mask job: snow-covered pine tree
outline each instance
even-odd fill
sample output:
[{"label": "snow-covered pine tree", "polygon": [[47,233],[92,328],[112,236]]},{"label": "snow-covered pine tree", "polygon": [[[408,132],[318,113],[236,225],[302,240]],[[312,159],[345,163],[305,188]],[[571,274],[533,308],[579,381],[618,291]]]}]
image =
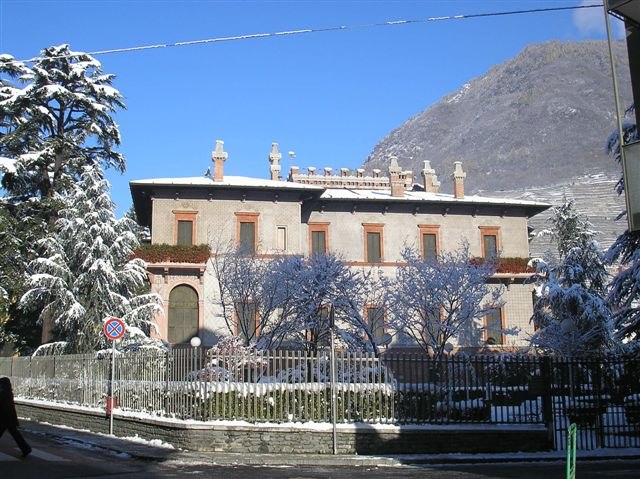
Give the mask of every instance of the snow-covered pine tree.
[{"label": "snow-covered pine tree", "polygon": [[[84,165],[98,164],[124,171],[125,167],[124,157],[113,149],[120,143],[119,129],[112,116],[116,109],[124,107],[121,94],[111,86],[113,75],[102,73],[100,63],[88,54],[72,51],[67,44],[43,49],[39,57],[29,62],[22,62],[7,54],[0,55],[0,168],[1,184],[5,194],[1,207],[15,218],[19,225],[29,225],[15,230],[20,242],[13,255],[25,259],[34,257],[33,247],[53,226],[60,208],[59,195],[64,195],[79,178]],[[25,292],[22,280],[3,285],[9,291],[10,311],[18,312],[16,300]],[[25,324],[26,317],[11,313],[10,322]],[[46,320],[42,334],[43,339],[49,340],[50,321]],[[30,323],[26,328],[33,330],[35,325]]]},{"label": "snow-covered pine tree", "polygon": [[108,185],[98,164],[84,167],[78,183],[71,186],[70,193],[64,200],[66,207],[61,210],[53,232],[38,243],[45,253],[30,264],[29,289],[20,300],[24,309],[39,309],[42,317],[50,316],[54,320],[59,338],[70,342],[72,351],[80,352],[93,351],[107,344],[102,332],[103,320],[110,316],[120,317],[129,325],[141,327],[148,331],[152,324],[153,317],[160,309],[161,300],[157,295],[144,293],[147,277],[143,260],[129,258],[138,244],[130,218],[115,220],[114,205],[108,194]]},{"label": "snow-covered pine tree", "polygon": [[[607,252],[606,257],[608,264],[618,265],[618,270],[611,282],[607,300],[613,312],[617,339],[624,342],[626,349],[640,351],[640,232],[631,232],[627,229],[616,240]],[[608,140],[606,148],[608,153],[621,163],[621,151],[619,134],[615,131]],[[624,144],[637,140],[637,129],[635,124],[625,123],[623,127]],[[617,193],[623,195],[625,186],[622,176],[616,186]],[[617,219],[626,218],[626,211],[623,211]],[[628,112],[632,112],[633,106]]]},{"label": "snow-covered pine tree", "polygon": [[97,164],[125,171],[124,157],[113,149],[121,143],[118,127],[111,115],[119,108],[124,108],[121,94],[111,86],[114,76],[102,73],[100,63],[88,54],[72,51],[67,44],[44,49],[31,67],[9,55],[0,55],[0,78],[2,82],[0,89],[0,156],[13,161],[13,168],[5,169],[2,181],[3,188],[15,198],[25,200],[34,197],[50,199],[70,186],[81,175],[83,166]]},{"label": "snow-covered pine tree", "polygon": [[395,331],[397,339],[409,341],[420,346],[426,353],[440,359],[445,352],[446,343],[456,340],[464,344],[473,344],[479,341],[482,330],[482,318],[503,304],[501,299],[502,289],[488,284],[488,280],[495,271],[495,267],[488,261],[481,264],[473,264],[470,260],[468,243],[462,243],[460,250],[440,255],[437,261],[423,260],[414,248],[406,248],[402,254],[404,264],[398,270],[396,278],[387,282],[386,289],[391,328]]},{"label": "snow-covered pine tree", "polygon": [[552,235],[557,242],[559,258],[558,263],[550,264],[542,260],[537,260],[536,265],[537,272],[533,279],[536,283],[536,297],[532,319],[536,327],[536,331],[531,339],[531,344],[544,351],[565,356],[582,356],[611,350],[614,346],[612,316],[605,299],[608,277],[603,254],[597,242],[592,239],[596,234],[587,218],[576,210],[574,201],[565,199],[563,204],[554,208],[553,215],[550,219]]}]

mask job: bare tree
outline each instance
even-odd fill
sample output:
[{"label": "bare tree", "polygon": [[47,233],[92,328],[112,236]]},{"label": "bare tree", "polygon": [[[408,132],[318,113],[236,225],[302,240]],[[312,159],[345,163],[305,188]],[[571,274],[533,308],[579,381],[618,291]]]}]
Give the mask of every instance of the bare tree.
[{"label": "bare tree", "polygon": [[478,337],[482,329],[482,318],[502,305],[501,296],[502,288],[489,285],[487,281],[496,270],[490,261],[479,265],[470,262],[468,243],[463,243],[459,251],[441,255],[435,260],[422,260],[417,252],[411,248],[405,248],[402,254],[404,264],[399,266],[396,279],[386,280],[387,302],[390,319],[390,325],[395,331],[399,341],[415,342],[426,352],[438,358],[444,354],[446,344],[455,339],[466,342]]}]

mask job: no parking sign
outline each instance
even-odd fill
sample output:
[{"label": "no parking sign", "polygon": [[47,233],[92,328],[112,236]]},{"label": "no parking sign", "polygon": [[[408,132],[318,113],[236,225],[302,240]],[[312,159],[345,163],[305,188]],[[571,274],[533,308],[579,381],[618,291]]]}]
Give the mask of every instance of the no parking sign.
[{"label": "no parking sign", "polygon": [[124,334],[126,329],[124,322],[119,318],[111,317],[105,322],[103,327],[103,331],[107,339],[114,341],[121,338]]},{"label": "no parking sign", "polygon": [[115,365],[115,341],[121,338],[125,334],[126,328],[125,324],[120,318],[110,317],[105,322],[103,326],[103,331],[107,339],[112,341],[111,368],[111,378],[109,384],[109,390],[107,398],[106,396],[107,403],[106,410],[110,420],[109,432],[113,435],[113,407],[117,404],[117,400],[113,395],[113,388]]}]

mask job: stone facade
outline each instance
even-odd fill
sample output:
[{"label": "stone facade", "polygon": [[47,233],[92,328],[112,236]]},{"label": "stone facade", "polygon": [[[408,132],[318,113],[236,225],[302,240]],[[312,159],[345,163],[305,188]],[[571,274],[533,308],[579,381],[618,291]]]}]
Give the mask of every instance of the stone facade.
[{"label": "stone facade", "polygon": [[[277,254],[310,255],[312,246],[312,232],[323,231],[328,251],[335,252],[351,266],[361,268],[380,268],[388,275],[394,275],[404,246],[412,246],[420,252],[424,232],[435,235],[438,254],[458,249],[463,241],[468,242],[472,256],[484,258],[487,234],[503,257],[527,258],[529,254],[528,235],[528,218],[548,208],[547,204],[529,201],[464,196],[465,172],[458,161],[452,176],[456,194],[442,194],[435,172],[426,161],[421,175],[424,185],[413,184],[413,173],[400,170],[394,158],[391,162],[390,177],[381,177],[378,171],[368,176],[361,170],[342,169],[336,176],[327,168],[324,175],[317,175],[313,167],[304,176],[293,166],[287,181],[280,181],[280,153],[276,143],[268,156],[270,179],[225,176],[223,168],[228,156],[219,140],[212,155],[214,171],[213,176],[132,181],[131,189],[139,222],[150,228],[152,244],[178,244],[179,229],[187,225],[190,243],[195,244],[210,244],[213,252],[239,241],[241,224],[252,224],[256,254],[268,257]],[[170,295],[176,286],[184,285],[192,289],[197,297],[198,331],[204,345],[209,345],[230,332],[220,310],[218,286],[211,264],[148,264],[153,289],[165,299],[165,315],[158,319],[160,337],[167,338],[171,320]],[[528,274],[495,274],[493,283],[505,285],[503,327],[519,327],[519,334],[504,339],[503,346],[523,346],[531,332],[532,286],[524,283]],[[368,261],[366,238],[370,231],[379,232],[381,256],[374,264]]]}]

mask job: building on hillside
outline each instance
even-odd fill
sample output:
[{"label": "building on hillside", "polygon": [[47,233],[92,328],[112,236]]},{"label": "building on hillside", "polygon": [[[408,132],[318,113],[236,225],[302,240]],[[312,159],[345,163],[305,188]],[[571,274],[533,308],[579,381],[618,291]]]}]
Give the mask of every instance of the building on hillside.
[{"label": "building on hillside", "polygon": [[[378,169],[367,175],[363,170],[341,169],[337,175],[328,167],[319,172],[310,166],[303,175],[298,167],[292,167],[286,181],[281,179],[280,153],[275,142],[269,155],[269,180],[224,175],[224,166],[228,156],[222,141],[218,141],[212,155],[214,173],[199,177],[137,180],[129,183],[139,224],[149,227],[152,244],[187,245],[236,243],[251,252],[268,257],[277,254],[309,255],[321,252],[335,252],[352,267],[376,267],[392,275],[398,265],[403,247],[410,244],[427,257],[459,248],[462,239],[468,241],[472,256],[517,258],[516,263],[524,266],[529,256],[527,219],[550,206],[544,203],[464,195],[465,174],[460,163],[455,163],[453,194],[441,193],[436,174],[427,161],[416,183],[411,172],[401,170],[393,158],[386,177]],[[195,262],[152,261],[147,264],[152,287],[164,299],[165,315],[158,319],[158,335],[174,344],[187,343],[197,334],[205,345],[211,345],[220,337],[231,333],[220,311],[218,287],[210,261],[203,258]],[[524,282],[529,274],[517,269],[496,272],[491,281],[505,285],[504,306],[486,319],[483,344],[459,345],[474,347],[486,345],[523,346],[532,330],[529,320],[532,313],[532,286]],[[520,329],[518,336],[505,336],[501,330],[515,327]]]}]

